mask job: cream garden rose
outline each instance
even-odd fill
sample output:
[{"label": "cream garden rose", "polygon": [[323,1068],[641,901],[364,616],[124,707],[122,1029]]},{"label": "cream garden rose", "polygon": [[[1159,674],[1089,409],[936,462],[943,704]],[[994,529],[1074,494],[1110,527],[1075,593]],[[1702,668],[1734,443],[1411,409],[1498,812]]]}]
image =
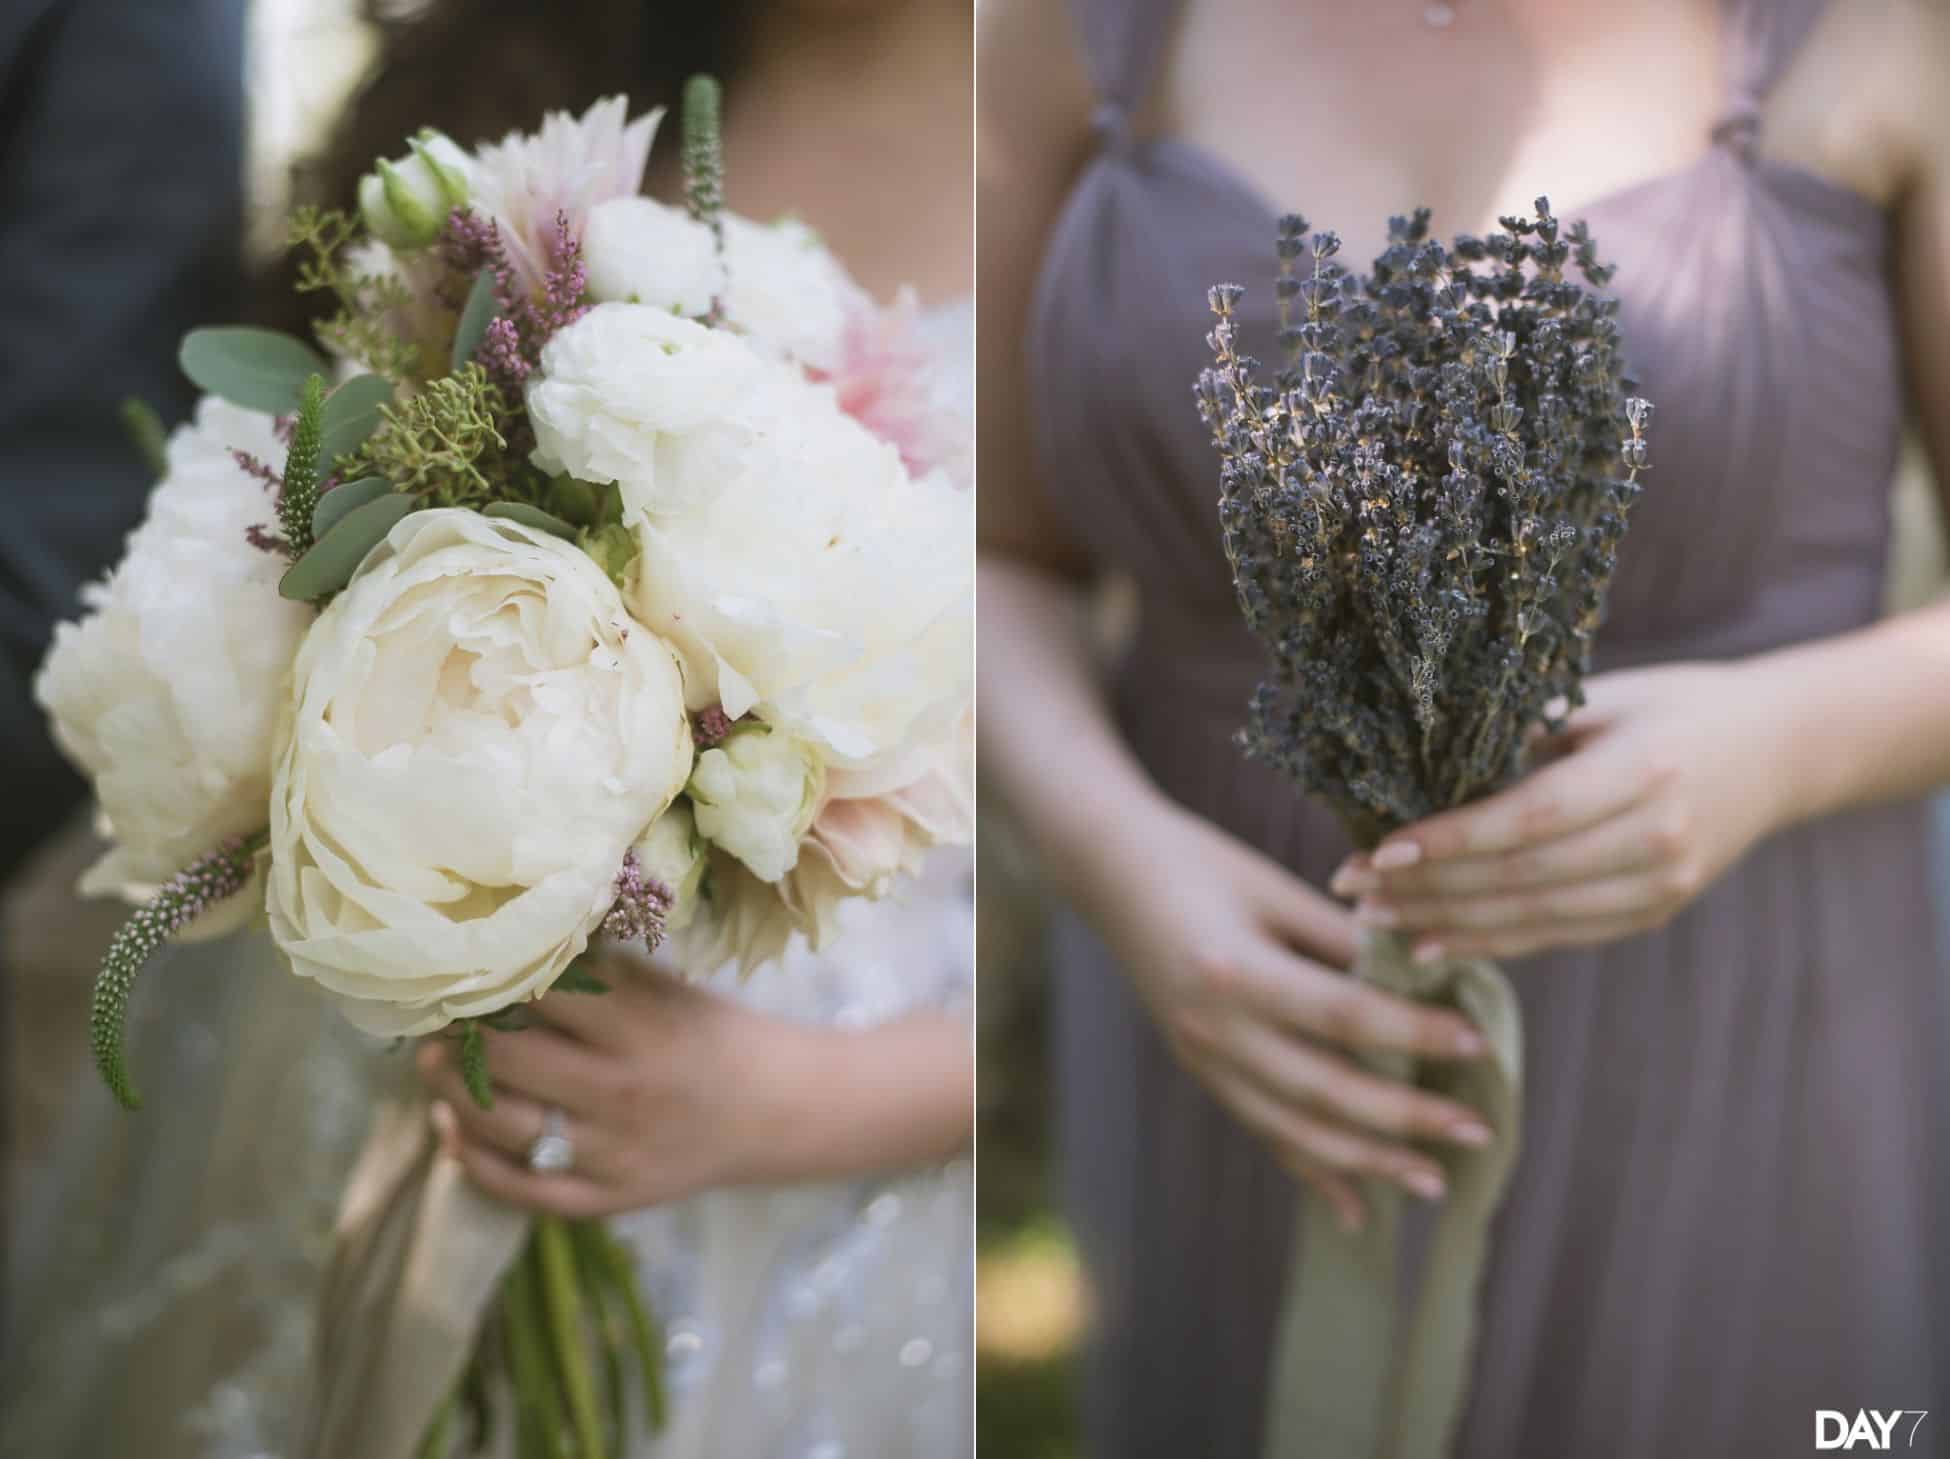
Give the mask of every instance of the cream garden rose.
[{"label": "cream garden rose", "polygon": [[[34,688],[64,752],[90,777],[114,844],[82,879],[84,894],[141,895],[229,837],[262,827],[283,677],[313,614],[277,593],[285,560],[249,544],[249,528],[276,528],[272,491],[237,464],[234,449],[279,462],[284,450],[270,418],[208,397],[168,442],[168,469],[151,496],[144,522],[129,538],[126,556],[106,580],[83,589],[84,619],[59,626]],[[223,930],[250,914],[256,897],[239,895],[194,925],[200,934]]]},{"label": "cream garden rose", "polygon": [[582,949],[610,907],[622,857],[682,791],[694,758],[680,669],[668,646],[630,619],[612,582],[575,546],[522,525],[455,509],[423,511],[403,519],[319,618],[296,659],[270,799],[272,869],[267,901],[273,935],[297,971],[341,996],[354,1023],[377,1034],[424,1034],[458,1017],[489,1013],[543,993]]}]

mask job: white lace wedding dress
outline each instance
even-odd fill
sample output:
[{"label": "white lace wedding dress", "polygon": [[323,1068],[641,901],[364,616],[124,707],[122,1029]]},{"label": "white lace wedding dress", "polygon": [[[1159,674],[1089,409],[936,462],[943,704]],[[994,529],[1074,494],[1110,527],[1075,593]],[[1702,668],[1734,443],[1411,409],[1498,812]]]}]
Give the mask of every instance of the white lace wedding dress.
[{"label": "white lace wedding dress", "polygon": [[[350,1031],[307,985],[278,973],[270,947],[254,938],[169,950],[139,988],[130,1062],[149,1107],[125,1116],[100,1091],[79,1037],[64,1093],[43,1101],[55,1121],[17,1177],[8,1226],[7,1350],[0,1386],[0,1459],[141,1455],[146,1459],[271,1459],[282,1454],[308,1363],[313,1283],[327,1251],[338,1193],[377,1093],[408,1075],[405,1059]],[[834,1184],[715,1192],[617,1219],[665,1329],[671,1426],[629,1459],[963,1459],[971,1453],[973,1282],[972,1161],[964,1154],[941,1167]],[[747,981],[713,978],[715,990],[781,1016],[862,1027],[930,1006],[973,1013],[973,861],[968,851],[944,850],[888,899],[845,909],[846,934],[819,956],[800,947]],[[972,416],[972,303],[933,309],[921,321],[942,354],[944,407]],[[100,950],[98,917],[70,958],[61,975],[85,980]],[[85,1019],[85,981],[67,1016]]]}]

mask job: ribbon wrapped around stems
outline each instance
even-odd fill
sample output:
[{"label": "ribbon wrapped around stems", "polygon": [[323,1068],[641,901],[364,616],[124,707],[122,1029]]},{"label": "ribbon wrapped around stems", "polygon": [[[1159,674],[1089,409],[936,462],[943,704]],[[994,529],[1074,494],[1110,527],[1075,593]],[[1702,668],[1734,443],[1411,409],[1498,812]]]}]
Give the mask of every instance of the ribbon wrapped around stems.
[{"label": "ribbon wrapped around stems", "polygon": [[1481,1032],[1490,1048],[1485,1057],[1464,1062],[1422,1061],[1394,1051],[1364,1054],[1363,1063],[1383,1077],[1420,1086],[1475,1109],[1494,1133],[1488,1146],[1442,1148],[1448,1194],[1435,1219],[1419,1294],[1410,1312],[1399,1311],[1398,1288],[1402,1194],[1390,1182],[1372,1182],[1364,1193],[1370,1217],[1359,1232],[1343,1232],[1322,1199],[1303,1199],[1269,1391],[1265,1459],[1439,1459],[1448,1454],[1471,1370],[1477,1307],[1491,1223],[1518,1155],[1521,1119],[1522,1031],[1519,1003],[1507,979],[1493,963],[1472,959],[1417,965],[1406,939],[1394,932],[1365,932],[1353,975],[1383,991],[1457,1010]]}]

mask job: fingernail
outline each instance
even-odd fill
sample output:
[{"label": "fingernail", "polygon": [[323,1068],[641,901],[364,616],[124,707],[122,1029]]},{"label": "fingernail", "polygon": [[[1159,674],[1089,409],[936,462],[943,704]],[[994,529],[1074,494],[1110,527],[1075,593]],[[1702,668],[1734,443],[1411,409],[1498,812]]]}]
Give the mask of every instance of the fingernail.
[{"label": "fingernail", "polygon": [[457,1121],[454,1113],[448,1102],[436,1100],[429,1107],[429,1119],[442,1149],[451,1155],[454,1150],[457,1134]]},{"label": "fingernail", "polygon": [[1429,1201],[1439,1200],[1445,1195],[1446,1187],[1441,1177],[1432,1172],[1424,1170],[1415,1170],[1406,1173],[1402,1178],[1405,1186],[1415,1194]]},{"label": "fingernail", "polygon": [[1337,870],[1330,882],[1330,890],[1337,895],[1350,896],[1377,889],[1380,884],[1379,879],[1366,869],[1350,863]]},{"label": "fingernail", "polygon": [[1478,1120],[1466,1120],[1450,1126],[1450,1133],[1458,1142],[1473,1147],[1480,1148],[1489,1144],[1493,1138],[1493,1131]]},{"label": "fingernail", "polygon": [[1426,942],[1417,946],[1413,953],[1413,960],[1417,965],[1427,966],[1441,961],[1445,955],[1445,950],[1441,944],[1436,942]]},{"label": "fingernail", "polygon": [[1360,925],[1378,928],[1393,928],[1401,922],[1399,914],[1393,907],[1364,897],[1355,907],[1355,918]]},{"label": "fingernail", "polygon": [[1422,857],[1422,851],[1419,845],[1411,840],[1384,844],[1370,856],[1370,864],[1377,870],[1395,870],[1415,865]]}]

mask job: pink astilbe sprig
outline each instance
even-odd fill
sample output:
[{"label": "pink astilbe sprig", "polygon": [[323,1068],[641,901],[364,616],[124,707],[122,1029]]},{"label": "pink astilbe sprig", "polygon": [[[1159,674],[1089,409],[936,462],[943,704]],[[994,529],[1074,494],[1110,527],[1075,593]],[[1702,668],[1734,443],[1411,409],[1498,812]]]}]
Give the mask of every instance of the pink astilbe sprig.
[{"label": "pink astilbe sprig", "polygon": [[524,272],[511,259],[506,241],[494,219],[459,207],[450,214],[441,241],[442,258],[461,280],[488,270],[497,307],[475,356],[495,384],[518,394],[551,337],[587,313],[587,280],[580,242],[565,213],[557,213],[553,229],[543,244],[545,259],[538,282],[531,287]]},{"label": "pink astilbe sprig", "polygon": [[642,942],[648,950],[654,950],[664,937],[669,914],[675,900],[672,890],[659,880],[645,875],[635,850],[626,851],[615,881],[615,901],[600,925],[601,932],[618,941]]},{"label": "pink astilbe sprig", "polygon": [[695,747],[700,752],[717,747],[729,736],[734,722],[720,705],[713,704],[692,716],[692,728]]}]

